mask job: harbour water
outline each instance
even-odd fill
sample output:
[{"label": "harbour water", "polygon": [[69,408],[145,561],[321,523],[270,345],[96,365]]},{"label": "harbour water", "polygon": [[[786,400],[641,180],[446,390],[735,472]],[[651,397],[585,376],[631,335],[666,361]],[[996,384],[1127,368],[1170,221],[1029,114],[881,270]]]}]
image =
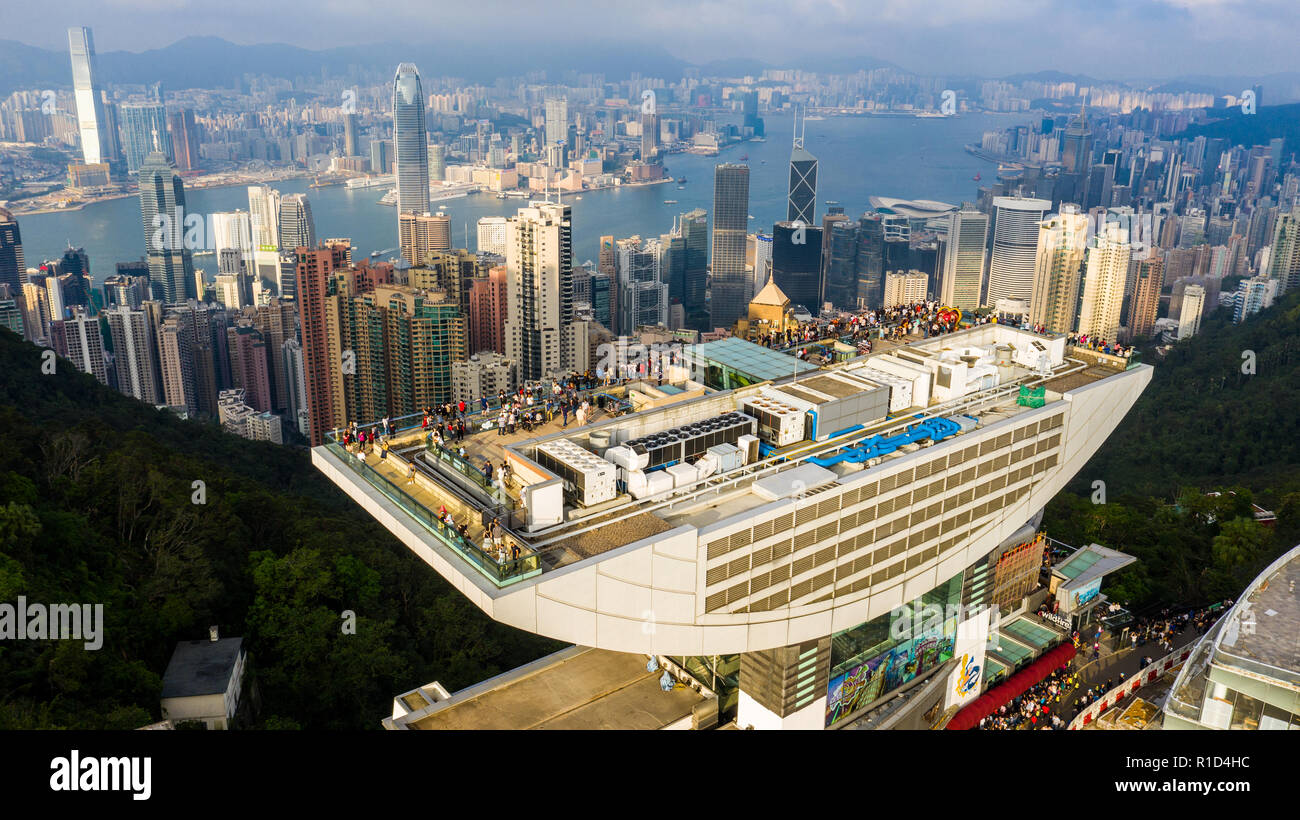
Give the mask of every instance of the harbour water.
[{"label": "harbour water", "polygon": [[[870,196],[930,199],[956,204],[974,199],[980,182],[972,180],[977,172],[990,181],[994,175],[989,163],[964,152],[963,145],[979,141],[982,132],[1011,124],[1007,115],[976,114],[950,118],[877,117],[832,117],[807,124],[806,148],[819,159],[817,217],[827,213],[826,201],[835,201],[854,217],[868,209]],[[664,162],[673,178],[687,177],[681,191],[675,182],[582,192],[580,201],[572,192],[563,198],[573,208],[575,263],[597,259],[600,235],[653,237],[670,230],[675,216],[700,207],[712,213],[713,167],[722,162],[743,162],[751,167],[750,198],[751,229],[770,231],[774,222],[785,218],[791,123],[790,117],[768,116],[766,141],[741,143],[724,149],[716,158],[673,153]],[[114,263],[142,258],[145,243],[137,196],[93,204],[79,210],[19,216],[27,265],[58,257],[68,245],[86,248],[96,283],[114,272]],[[318,238],[350,237],[358,259],[385,250],[384,259],[397,254],[396,215],[393,207],[377,204],[385,188],[349,190],[343,185],[312,189],[304,177],[273,184],[283,193],[306,193],[310,201]],[[452,219],[454,246],[476,247],[476,221],[483,216],[512,216],[525,201],[485,192],[437,203]],[[187,213],[203,214],[249,208],[245,185],[187,191]],[[215,260],[210,256],[197,258],[196,265],[214,275]]]}]

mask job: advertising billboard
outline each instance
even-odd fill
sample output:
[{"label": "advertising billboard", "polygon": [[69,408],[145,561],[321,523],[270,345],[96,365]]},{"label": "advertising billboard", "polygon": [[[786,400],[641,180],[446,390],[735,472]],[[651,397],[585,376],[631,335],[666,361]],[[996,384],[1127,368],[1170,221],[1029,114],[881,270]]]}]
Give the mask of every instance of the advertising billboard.
[{"label": "advertising billboard", "polygon": [[827,728],[893,690],[952,658],[957,630],[954,619],[943,622],[942,626],[928,631],[854,665],[841,674],[833,676],[829,682],[826,721]]}]

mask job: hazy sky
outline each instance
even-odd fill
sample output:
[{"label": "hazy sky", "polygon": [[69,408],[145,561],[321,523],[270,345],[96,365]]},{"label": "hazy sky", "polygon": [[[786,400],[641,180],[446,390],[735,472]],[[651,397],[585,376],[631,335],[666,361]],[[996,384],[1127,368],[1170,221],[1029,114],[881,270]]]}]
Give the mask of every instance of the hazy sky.
[{"label": "hazy sky", "polygon": [[616,0],[472,0],[123,0],[0,0],[0,36],[46,47],[66,48],[66,26],[87,25],[94,28],[97,51],[140,51],[192,35],[214,35],[239,43],[283,42],[309,48],[354,44],[462,38],[464,32],[479,29],[482,42],[520,45],[541,38],[576,48],[596,37],[610,45],[654,42],[681,59],[700,63],[714,58],[752,57],[776,64],[793,64],[810,55],[874,56],[920,73],[997,75],[1051,69],[1107,78],[1169,77],[1182,74],[1251,75],[1300,70],[1296,34],[1300,29],[1300,3],[1295,0],[1055,0]]}]

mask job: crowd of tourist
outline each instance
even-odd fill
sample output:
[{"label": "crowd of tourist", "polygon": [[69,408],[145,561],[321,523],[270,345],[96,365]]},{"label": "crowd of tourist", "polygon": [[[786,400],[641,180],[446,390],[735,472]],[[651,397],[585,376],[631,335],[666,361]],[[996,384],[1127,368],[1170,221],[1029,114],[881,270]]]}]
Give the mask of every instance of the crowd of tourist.
[{"label": "crowd of tourist", "polygon": [[[779,333],[761,334],[756,343],[777,350],[781,350],[827,340],[848,339],[868,347],[871,340],[879,338],[900,341],[909,336],[931,337],[953,332],[959,329],[959,313],[935,301],[926,301],[867,310],[846,317],[841,316],[826,320],[816,320]],[[994,320],[990,317],[967,317],[970,324],[987,324]]]},{"label": "crowd of tourist", "polygon": [[1126,358],[1131,358],[1135,348],[1131,346],[1126,346],[1106,341],[1087,334],[1078,334],[1071,332],[1066,339],[1070,345],[1105,354]]},{"label": "crowd of tourist", "polygon": [[1164,610],[1154,618],[1141,618],[1125,629],[1126,634],[1120,634],[1121,642],[1127,642],[1133,650],[1155,643],[1159,655],[1168,654],[1176,648],[1178,636],[1189,629],[1195,629],[1197,636],[1204,635],[1214,624],[1220,615],[1232,606],[1231,600],[1208,607],[1172,615],[1169,610]]},{"label": "crowd of tourist", "polygon": [[1051,729],[1064,730],[1069,722],[1061,716],[1063,698],[1076,689],[1079,683],[1079,673],[1071,671],[1068,664],[1064,664],[1051,672],[1047,677],[1008,703],[1001,706],[997,712],[982,719],[978,728],[984,730]]}]

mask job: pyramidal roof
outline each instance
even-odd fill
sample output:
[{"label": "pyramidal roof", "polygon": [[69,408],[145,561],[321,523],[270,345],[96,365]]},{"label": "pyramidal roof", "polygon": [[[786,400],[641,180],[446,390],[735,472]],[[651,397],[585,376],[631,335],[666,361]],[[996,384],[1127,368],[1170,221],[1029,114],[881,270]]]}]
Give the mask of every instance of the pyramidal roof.
[{"label": "pyramidal roof", "polygon": [[789,303],[789,299],[780,289],[771,277],[767,283],[753,299],[752,303],[761,305],[784,306]]}]

